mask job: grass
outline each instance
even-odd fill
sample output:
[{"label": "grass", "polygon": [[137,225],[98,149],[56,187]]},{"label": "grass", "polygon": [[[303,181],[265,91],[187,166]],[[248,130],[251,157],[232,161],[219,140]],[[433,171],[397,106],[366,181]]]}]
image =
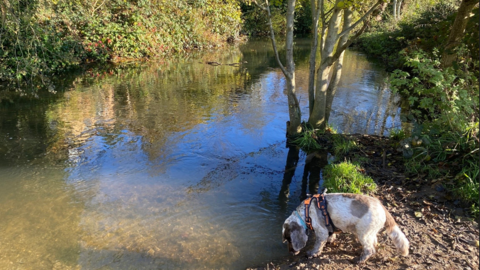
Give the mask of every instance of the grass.
[{"label": "grass", "polygon": [[478,160],[479,145],[478,132],[478,122],[477,122],[463,132],[447,132],[443,131],[439,134],[435,132],[426,132],[407,140],[411,140],[412,156],[406,160],[405,164],[406,174],[424,176],[428,179],[435,179],[440,178],[444,179],[441,183],[449,190],[453,192],[454,196],[468,203],[471,207],[470,211],[473,216],[479,216],[479,190],[480,186],[479,181],[480,170]]},{"label": "grass", "polygon": [[333,144],[334,154],[336,157],[338,159],[347,154],[351,151],[359,148],[359,145],[354,141],[348,139],[341,135],[334,135],[336,136],[332,136],[333,140]]},{"label": "grass", "polygon": [[330,193],[331,192],[351,193],[364,194],[369,194],[374,193],[377,187],[372,178],[368,177],[361,172],[362,168],[360,166],[353,164],[349,162],[343,162],[338,164],[331,164],[325,167],[325,174],[324,187],[328,189]]},{"label": "grass", "polygon": [[298,136],[291,141],[293,145],[294,144],[300,147],[303,151],[307,152],[321,149],[322,148],[316,139],[317,137],[315,130],[311,129],[307,130],[306,130]]},{"label": "grass", "polygon": [[390,132],[390,138],[396,141],[400,141],[406,138],[406,132],[401,129],[392,129]]}]

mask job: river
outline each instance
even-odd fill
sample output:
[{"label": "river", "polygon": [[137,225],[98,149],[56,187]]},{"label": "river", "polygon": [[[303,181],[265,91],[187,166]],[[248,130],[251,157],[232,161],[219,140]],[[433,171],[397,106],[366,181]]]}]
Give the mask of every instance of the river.
[{"label": "river", "polygon": [[[0,100],[0,269],[240,269],[263,264],[290,256],[281,238],[281,228],[284,220],[300,202],[303,169],[306,154],[301,152],[297,170],[291,172],[288,196],[280,196],[288,150],[285,146],[285,126],[288,116],[284,77],[277,67],[269,40],[253,40],[245,44],[217,51],[199,53],[169,60],[125,64],[118,68],[100,67],[55,78],[55,90],[30,95],[14,94]],[[399,98],[391,93],[385,80],[387,75],[380,66],[370,62],[361,53],[347,50],[342,79],[333,102],[330,123],[340,133],[356,133],[386,135],[391,128],[401,128]],[[303,114],[307,113],[307,95],[309,40],[297,40],[295,53],[297,89]],[[218,66],[207,65],[207,60],[222,63]],[[242,62],[233,66],[224,64]]]}]

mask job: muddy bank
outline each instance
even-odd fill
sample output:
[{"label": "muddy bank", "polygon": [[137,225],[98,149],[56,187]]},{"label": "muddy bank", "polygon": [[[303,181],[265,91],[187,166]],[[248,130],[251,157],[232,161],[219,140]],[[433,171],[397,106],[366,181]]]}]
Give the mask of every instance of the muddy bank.
[{"label": "muddy bank", "polygon": [[304,250],[297,256],[288,255],[286,246],[284,260],[248,269],[426,269],[479,269],[479,250],[478,245],[479,237],[478,220],[468,216],[468,207],[458,200],[446,189],[437,182],[425,180],[418,176],[412,175],[405,175],[402,152],[397,150],[394,143],[387,138],[363,135],[350,135],[349,137],[357,142],[361,148],[348,154],[347,159],[366,158],[366,162],[363,166],[367,174],[373,178],[379,186],[376,195],[383,203],[393,216],[410,242],[410,254],[407,258],[400,256],[385,232],[381,232],[378,236],[379,243],[376,254],[369,259],[364,265],[357,265],[353,262],[361,253],[362,247],[353,234],[341,233],[334,243],[328,243],[319,258],[307,259]]}]

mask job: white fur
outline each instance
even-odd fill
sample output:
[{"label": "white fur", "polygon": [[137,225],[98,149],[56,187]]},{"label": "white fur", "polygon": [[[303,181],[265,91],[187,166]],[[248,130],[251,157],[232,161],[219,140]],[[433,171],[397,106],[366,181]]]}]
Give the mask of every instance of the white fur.
[{"label": "white fur", "polygon": [[[402,255],[407,256],[408,254],[409,243],[405,236],[401,231],[391,216],[386,210],[378,199],[368,196],[337,193],[326,194],[328,206],[327,209],[334,225],[344,232],[349,232],[355,234],[358,238],[363,247],[363,251],[358,263],[362,263],[375,253],[375,247],[377,243],[377,234],[385,225],[389,226],[387,230],[396,247],[400,250]],[[325,221],[323,215],[313,203],[310,207],[310,216],[312,219],[312,225],[315,231],[316,239],[313,249],[306,253],[309,256],[318,256],[321,252],[323,247],[327,241],[333,241],[334,236],[329,238],[328,231],[325,225]],[[285,221],[282,233],[285,241],[285,232],[287,227],[292,244],[289,248],[293,247],[292,253],[297,253],[306,245],[305,237],[308,237],[298,216],[294,212]],[[303,202],[297,209],[297,210],[303,220],[305,220],[304,210],[305,206]],[[387,218],[387,214],[391,222],[386,224]],[[303,229],[297,232],[298,225]]]}]

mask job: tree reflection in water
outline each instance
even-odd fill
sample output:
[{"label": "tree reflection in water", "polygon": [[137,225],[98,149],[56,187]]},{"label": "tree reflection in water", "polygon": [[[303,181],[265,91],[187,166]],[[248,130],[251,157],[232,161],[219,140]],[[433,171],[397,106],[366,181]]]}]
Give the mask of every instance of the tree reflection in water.
[{"label": "tree reflection in water", "polygon": [[[326,150],[318,150],[307,155],[305,159],[305,163],[302,180],[300,199],[302,201],[307,198],[307,194],[316,194],[318,191],[321,184],[322,177],[321,177],[323,168],[329,163],[327,159],[328,153]],[[279,194],[279,202],[282,210],[286,210],[290,195],[290,185],[295,174],[295,172],[299,159],[300,150],[297,146],[287,145],[289,149],[282,181],[282,185]]]}]

